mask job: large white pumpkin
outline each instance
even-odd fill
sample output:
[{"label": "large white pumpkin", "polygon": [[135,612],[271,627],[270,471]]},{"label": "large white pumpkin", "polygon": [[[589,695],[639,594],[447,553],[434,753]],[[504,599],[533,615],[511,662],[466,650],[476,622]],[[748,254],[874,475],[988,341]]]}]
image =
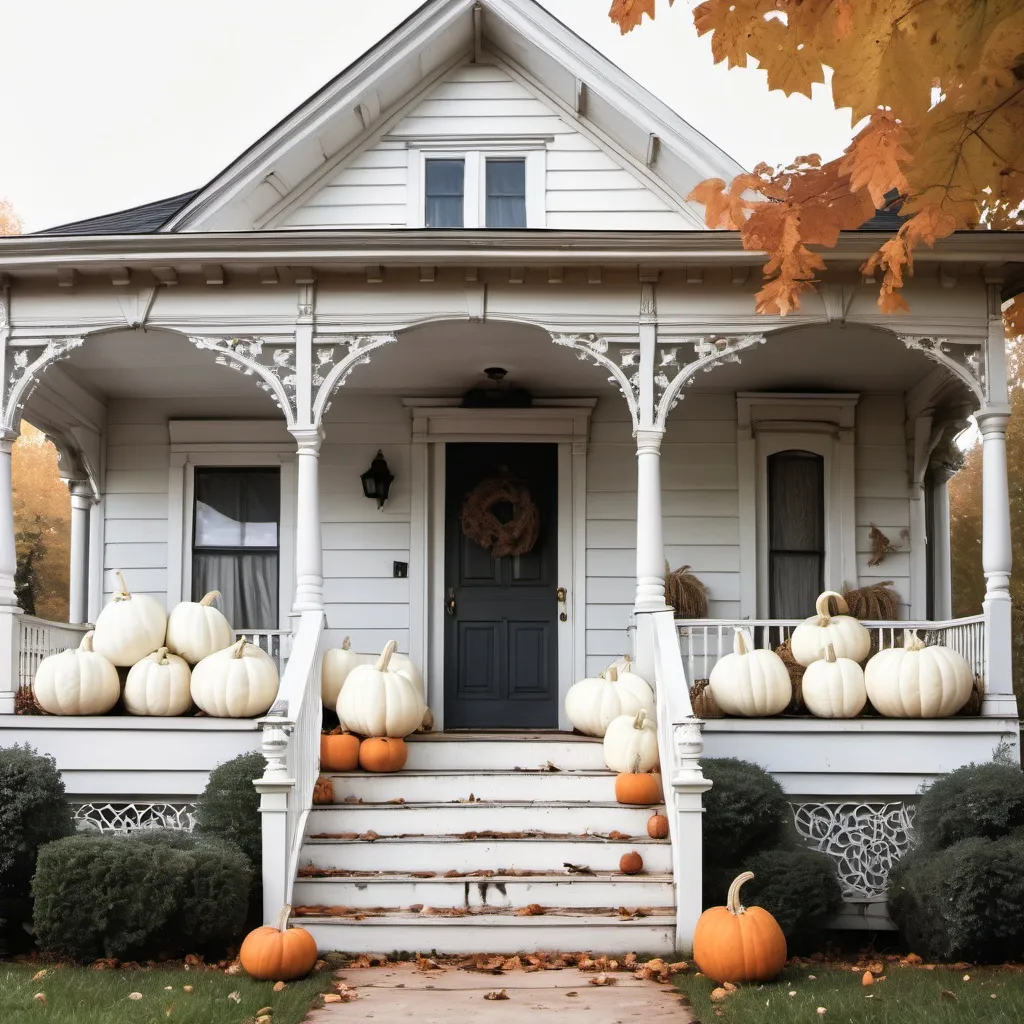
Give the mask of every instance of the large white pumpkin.
[{"label": "large white pumpkin", "polygon": [[322,704],[332,709],[336,707],[340,693],[350,672],[357,666],[371,663],[376,660],[376,656],[360,654],[351,649],[351,640],[347,635],[339,648],[333,648],[325,652],[322,663],[321,682]]},{"label": "large white pumpkin", "polygon": [[169,652],[167,647],[163,647],[139,662],[129,671],[123,694],[125,708],[130,714],[146,716],[177,716],[185,714],[190,708],[192,703],[190,688],[191,674],[188,664],[183,658]]},{"label": "large white pumpkin", "polygon": [[118,570],[116,574],[121,589],[113,595],[110,603],[101,610],[95,625],[94,649],[116,666],[129,667],[164,645],[168,616],[159,601],[146,595],[133,594],[128,591],[122,573]]},{"label": "large white pumpkin", "polygon": [[906,630],[903,647],[880,650],[868,662],[865,672],[867,694],[876,710],[883,716],[901,718],[935,718],[951,716],[961,709],[972,696],[973,676],[969,663],[957,652],[944,646],[925,646],[914,630]]},{"label": "large white pumpkin", "polygon": [[807,667],[803,676],[801,690],[803,702],[809,711],[817,717],[835,719],[853,718],[860,714],[867,701],[864,673],[858,663],[846,658],[837,658],[833,645],[829,644],[826,649],[824,659],[815,662]]},{"label": "large white pumpkin", "polygon": [[655,723],[645,710],[640,710],[634,715],[619,716],[610,723],[604,736],[603,751],[606,764],[610,770],[617,772],[648,772],[658,765],[659,758]]},{"label": "large white pumpkin", "polygon": [[166,629],[166,645],[170,653],[179,656],[190,664],[196,664],[204,658],[232,645],[234,638],[232,627],[222,612],[213,605],[213,601],[221,596],[218,591],[210,591],[198,602],[180,602],[169,614]]},{"label": "large white pumpkin", "polygon": [[384,737],[403,738],[416,730],[424,720],[426,705],[418,686],[409,676],[390,667],[390,661],[398,644],[390,640],[375,665],[358,665],[349,673],[338,699],[337,714],[348,730],[367,737]]},{"label": "large white pumpkin", "polygon": [[271,707],[279,688],[279,674],[273,658],[259,647],[241,639],[231,647],[207,656],[192,669],[191,696],[200,709],[212,717],[229,718],[252,717],[263,714]]},{"label": "large white pumpkin", "polygon": [[[817,614],[807,619],[794,630],[791,639],[791,651],[796,663],[806,667],[821,659],[826,648],[830,644],[834,647],[836,658],[847,658],[859,663],[864,661],[870,650],[870,636],[867,629],[855,618],[847,614],[848,606],[841,595],[832,591],[827,591],[818,596],[815,606]],[[835,599],[840,614],[830,615],[829,608],[829,599]]]},{"label": "large white pumpkin", "polygon": [[709,683],[715,702],[724,713],[746,717],[766,717],[779,714],[787,708],[793,697],[792,683],[785,664],[780,657],[771,650],[755,649],[749,633],[744,629],[736,628],[734,642],[734,652],[720,659],[711,670]]},{"label": "large white pumpkin", "polygon": [[77,650],[69,650],[43,659],[38,666],[33,684],[33,691],[37,704],[47,713],[57,715],[100,715],[112,710],[121,695],[120,683],[116,668],[107,658],[93,651],[94,634],[91,630],[83,638]]},{"label": "large white pumpkin", "polygon": [[621,715],[634,716],[641,710],[645,710],[649,716],[653,716],[655,707],[655,695],[647,682],[633,672],[625,672],[620,677],[614,665],[598,676],[581,680],[572,686],[566,695],[565,702],[566,715],[574,728],[587,735],[603,738],[610,723]]}]

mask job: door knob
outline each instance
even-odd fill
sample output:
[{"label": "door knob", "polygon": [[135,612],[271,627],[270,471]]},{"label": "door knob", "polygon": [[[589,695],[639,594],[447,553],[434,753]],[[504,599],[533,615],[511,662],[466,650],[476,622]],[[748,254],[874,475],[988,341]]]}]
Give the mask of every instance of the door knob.
[{"label": "door knob", "polygon": [[566,622],[568,617],[566,608],[567,596],[567,590],[563,587],[558,587],[556,591],[556,598],[558,602],[562,607],[559,616],[559,621]]},{"label": "door knob", "polygon": [[454,616],[456,611],[456,601],[454,589],[453,587],[449,587],[447,593],[445,604],[446,613],[450,616]]}]

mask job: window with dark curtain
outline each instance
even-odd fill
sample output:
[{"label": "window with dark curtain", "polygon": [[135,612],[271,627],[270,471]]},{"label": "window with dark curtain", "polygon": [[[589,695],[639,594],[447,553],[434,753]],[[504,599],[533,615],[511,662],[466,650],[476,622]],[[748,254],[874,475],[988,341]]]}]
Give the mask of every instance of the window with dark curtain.
[{"label": "window with dark curtain", "polygon": [[427,159],[425,163],[425,194],[426,198],[425,223],[426,228],[460,228],[464,226],[464,201],[465,161],[461,159]]},{"label": "window with dark curtain", "polygon": [[767,461],[768,490],[769,616],[773,618],[801,619],[813,614],[815,600],[824,588],[825,530],[824,515],[824,460],[822,456],[805,451],[791,450],[772,454]]},{"label": "window with dark curtain", "polygon": [[280,491],[280,474],[278,468],[256,469],[196,468],[195,477],[192,595],[195,601],[214,589],[222,594],[219,606],[235,629],[275,629],[279,627],[278,603]]},{"label": "window with dark curtain", "polygon": [[525,160],[508,160],[488,159],[486,163],[486,228],[526,228],[526,205]]}]

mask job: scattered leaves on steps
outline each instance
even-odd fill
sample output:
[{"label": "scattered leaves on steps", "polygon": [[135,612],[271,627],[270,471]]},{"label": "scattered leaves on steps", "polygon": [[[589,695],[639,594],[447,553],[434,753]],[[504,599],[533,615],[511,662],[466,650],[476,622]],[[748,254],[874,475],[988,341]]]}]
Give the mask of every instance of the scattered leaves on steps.
[{"label": "scattered leaves on steps", "polygon": [[380,838],[380,837],[375,831],[371,830],[359,835],[358,838],[365,841],[373,842]]},{"label": "scattered leaves on steps", "polygon": [[589,984],[597,986],[607,986],[615,984],[617,979],[603,971],[589,980]]},{"label": "scattered leaves on steps", "polygon": [[533,903],[514,911],[515,916],[521,917],[530,916],[541,916],[545,913],[545,909],[540,904]]},{"label": "scattered leaves on steps", "polygon": [[422,956],[417,953],[416,960],[417,968],[421,971],[441,970],[442,969],[436,960]]},{"label": "scattered leaves on steps", "polygon": [[591,869],[584,865],[578,865],[568,862],[564,862],[563,865],[567,870],[570,875],[574,874],[583,875],[589,875],[593,876],[596,873]]},{"label": "scattered leaves on steps", "polygon": [[509,1000],[508,992],[504,989],[488,992],[482,997],[486,1000],[492,1001]]}]

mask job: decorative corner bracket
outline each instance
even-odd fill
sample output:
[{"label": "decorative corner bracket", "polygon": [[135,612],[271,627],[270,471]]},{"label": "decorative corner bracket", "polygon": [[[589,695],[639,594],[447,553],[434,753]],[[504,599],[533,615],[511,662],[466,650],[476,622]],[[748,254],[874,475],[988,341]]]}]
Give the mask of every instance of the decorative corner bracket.
[{"label": "decorative corner bracket", "polygon": [[640,387],[639,373],[640,349],[635,343],[618,343],[593,334],[571,334],[551,333],[552,342],[556,345],[575,350],[580,361],[591,361],[609,372],[608,382],[615,386],[626,400],[630,412],[634,431],[640,426],[639,409]]},{"label": "decorative corner bracket", "polygon": [[18,432],[21,416],[25,405],[38,385],[41,376],[50,365],[67,357],[75,349],[82,346],[84,339],[81,335],[49,339],[33,345],[23,344],[8,344],[5,355],[5,378],[2,428],[6,431]]},{"label": "decorative corner bracket", "polygon": [[314,336],[312,379],[314,393],[312,423],[319,425],[331,406],[331,398],[337,390],[345,385],[356,366],[370,364],[373,351],[397,342],[397,335],[393,333],[379,333],[368,335],[356,335]]},{"label": "decorative corner bracket", "polygon": [[986,376],[984,343],[979,340],[975,343],[955,344],[945,337],[901,333],[896,335],[908,350],[920,351],[928,358],[943,367],[953,376],[961,381],[975,397],[980,405],[984,405],[988,398],[988,386]]}]

